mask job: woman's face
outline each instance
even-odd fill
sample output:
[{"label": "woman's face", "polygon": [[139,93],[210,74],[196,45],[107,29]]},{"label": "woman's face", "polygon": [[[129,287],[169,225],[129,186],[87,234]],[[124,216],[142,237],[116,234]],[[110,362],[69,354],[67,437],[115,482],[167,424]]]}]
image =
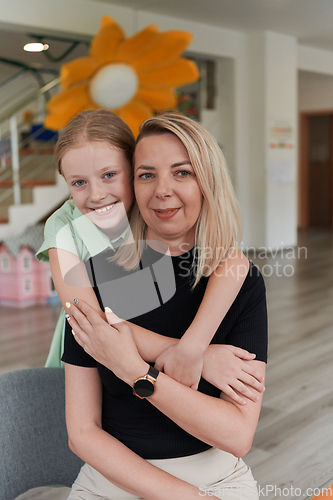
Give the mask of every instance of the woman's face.
[{"label": "woman's face", "polygon": [[134,197],[130,165],[123,151],[116,149],[112,149],[108,143],[95,141],[87,143],[71,149],[64,154],[61,164],[61,169],[77,208],[93,222],[102,229],[115,229],[123,225],[123,221],[131,207]]},{"label": "woman's face", "polygon": [[186,150],[181,141],[172,133],[148,136],[140,140],[136,147],[135,153],[134,184],[136,198],[140,212],[148,227],[147,234],[147,239],[164,241],[171,246],[186,243],[193,246],[195,242],[195,229],[197,220],[201,210],[203,199],[196,177]]}]

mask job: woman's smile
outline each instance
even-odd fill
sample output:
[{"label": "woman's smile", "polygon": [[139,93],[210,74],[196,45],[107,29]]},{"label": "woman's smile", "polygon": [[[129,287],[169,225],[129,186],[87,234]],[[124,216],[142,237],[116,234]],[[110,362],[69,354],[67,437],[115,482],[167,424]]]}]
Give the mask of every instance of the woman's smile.
[{"label": "woman's smile", "polygon": [[181,208],[180,206],[180,208],[176,208],[158,209],[153,209],[154,213],[155,211],[156,216],[163,220],[167,220],[172,218],[173,217],[178,213]]}]

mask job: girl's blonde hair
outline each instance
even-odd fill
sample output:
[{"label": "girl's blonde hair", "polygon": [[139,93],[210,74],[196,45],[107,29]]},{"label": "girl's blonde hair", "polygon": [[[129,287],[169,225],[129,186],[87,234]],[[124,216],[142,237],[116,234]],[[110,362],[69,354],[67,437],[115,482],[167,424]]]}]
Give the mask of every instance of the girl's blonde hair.
[{"label": "girl's blonde hair", "polygon": [[[195,280],[193,286],[194,288],[203,276],[210,276],[216,269],[221,262],[230,256],[240,240],[242,229],[238,205],[223,153],[217,143],[205,129],[198,123],[182,115],[170,113],[166,113],[147,120],[141,125],[139,134],[136,141],[137,145],[144,137],[172,133],[177,136],[184,146],[187,152],[203,196],[203,202],[200,214],[196,224],[194,256],[194,266]],[[119,255],[118,263],[129,269],[136,266],[141,256],[147,231],[147,226],[140,213],[136,203],[131,218],[131,226],[134,239],[137,244],[137,253],[135,257],[124,249]]]},{"label": "girl's blonde hair", "polygon": [[83,143],[96,141],[107,142],[112,148],[116,148],[123,151],[130,164],[131,164],[135,146],[135,139],[133,134],[127,124],[111,111],[103,109],[82,112],[72,119],[64,129],[55,147],[55,154],[59,173],[62,174],[61,163],[63,157],[67,151]]}]

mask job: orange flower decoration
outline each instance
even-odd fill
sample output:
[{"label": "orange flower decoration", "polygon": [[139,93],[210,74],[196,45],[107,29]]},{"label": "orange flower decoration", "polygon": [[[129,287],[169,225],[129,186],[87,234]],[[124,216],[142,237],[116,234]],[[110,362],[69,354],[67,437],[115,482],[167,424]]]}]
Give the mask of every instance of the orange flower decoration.
[{"label": "orange flower decoration", "polygon": [[192,34],[184,31],[174,30],[161,33],[156,25],[151,25],[129,38],[126,38],[122,29],[112,18],[106,16],[101,19],[100,31],[92,41],[88,57],[79,58],[61,67],[61,91],[50,100],[47,106],[49,113],[45,120],[45,127],[55,130],[64,128],[71,119],[79,113],[86,110],[102,108],[110,109],[126,122],[136,136],[142,122],[153,115],[153,111],[162,111],[175,108],[176,104],[175,88],[195,81],[199,78],[199,72],[195,62],[179,57],[192,40]]}]

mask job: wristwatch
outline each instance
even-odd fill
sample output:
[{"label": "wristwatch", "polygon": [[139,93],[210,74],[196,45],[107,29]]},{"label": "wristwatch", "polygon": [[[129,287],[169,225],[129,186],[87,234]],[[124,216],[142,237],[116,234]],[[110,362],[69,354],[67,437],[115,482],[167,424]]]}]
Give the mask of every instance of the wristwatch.
[{"label": "wristwatch", "polygon": [[154,392],[156,380],[158,376],[159,371],[153,367],[150,367],[146,375],[142,376],[135,380],[133,387],[133,394],[142,399],[151,396]]}]

